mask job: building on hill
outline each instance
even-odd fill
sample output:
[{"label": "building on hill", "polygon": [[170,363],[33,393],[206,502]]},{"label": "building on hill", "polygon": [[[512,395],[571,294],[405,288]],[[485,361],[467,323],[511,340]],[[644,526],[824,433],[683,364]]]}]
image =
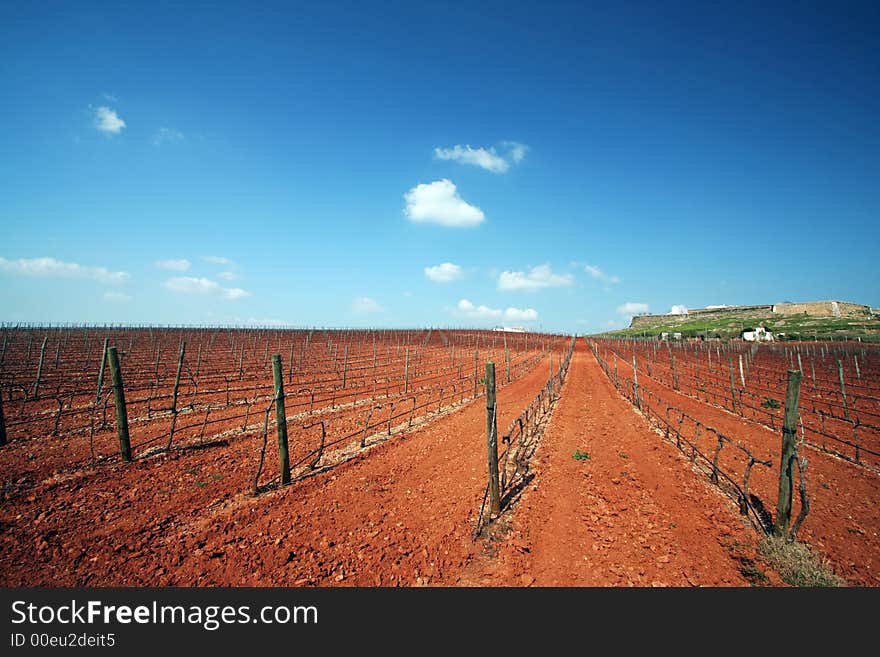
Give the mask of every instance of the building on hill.
[{"label": "building on hill", "polygon": [[650,315],[646,314],[633,316],[630,328],[648,328],[684,324],[692,321],[737,320],[746,320],[768,317],[773,315],[786,316],[804,315],[813,317],[854,318],[872,318],[872,308],[867,305],[835,300],[826,301],[796,302],[785,302],[773,304],[732,306],[722,305],[714,305],[696,309],[689,309],[687,313],[679,314]]},{"label": "building on hill", "polygon": [[746,329],[741,332],[741,340],[753,342],[769,342],[774,341],[773,334],[764,327],[760,326],[754,329]]}]

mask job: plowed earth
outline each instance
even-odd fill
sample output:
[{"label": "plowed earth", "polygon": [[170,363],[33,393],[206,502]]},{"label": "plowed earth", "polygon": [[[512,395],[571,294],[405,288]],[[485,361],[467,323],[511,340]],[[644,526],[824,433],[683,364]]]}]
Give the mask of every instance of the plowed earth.
[{"label": "plowed earth", "polygon": [[[485,485],[485,411],[482,399],[373,446],[341,465],[255,497],[241,491],[253,467],[252,450],[189,450],[44,481],[23,492],[7,496],[0,512],[0,584],[5,586],[118,585],[236,586],[605,585],[743,585],[779,582],[754,553],[755,534],[741,519],[732,503],[709,485],[614,390],[580,339],[562,393],[535,459],[536,476],[518,503],[490,526],[490,538],[471,540]],[[499,427],[507,426],[535,396],[546,381],[546,369],[541,366],[498,391]],[[571,458],[576,449],[590,456],[581,460]]]}]

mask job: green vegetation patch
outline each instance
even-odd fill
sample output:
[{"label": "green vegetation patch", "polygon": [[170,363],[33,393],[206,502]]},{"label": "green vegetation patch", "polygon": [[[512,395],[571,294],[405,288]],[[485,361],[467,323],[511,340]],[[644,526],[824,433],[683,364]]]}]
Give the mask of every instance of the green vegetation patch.
[{"label": "green vegetation patch", "polygon": [[578,448],[573,455],[572,458],[576,460],[590,460],[591,458],[589,453],[581,452]]},{"label": "green vegetation patch", "polygon": [[799,587],[838,587],[845,586],[845,581],[834,573],[828,561],[815,553],[805,544],[794,541],[790,542],[783,538],[772,536],[767,536],[759,541],[758,550],[768,563],[782,578],[788,584]]}]

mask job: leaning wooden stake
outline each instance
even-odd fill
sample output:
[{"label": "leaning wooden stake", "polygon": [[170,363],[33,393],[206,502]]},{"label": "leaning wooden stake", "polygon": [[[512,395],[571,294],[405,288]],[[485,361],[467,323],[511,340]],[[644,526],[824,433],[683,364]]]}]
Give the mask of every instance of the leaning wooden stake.
[{"label": "leaning wooden stake", "polygon": [[634,401],[637,408],[640,408],[639,390],[637,372],[637,366],[635,353],[634,352],[632,357],[633,373],[633,387]]},{"label": "leaning wooden stake", "polygon": [[488,466],[489,490],[489,504],[490,514],[496,517],[500,512],[500,499],[498,457],[496,412],[495,366],[490,360],[486,365],[486,393]]},{"label": "leaning wooden stake", "polygon": [[100,398],[103,390],[103,385],[105,369],[105,365],[107,360],[108,342],[108,338],[105,338],[103,347],[101,365],[100,363],[96,397],[96,404],[100,402]]},{"label": "leaning wooden stake", "polygon": [[6,445],[7,441],[5,425],[5,420],[3,412],[2,399],[2,394],[0,394],[0,446]]},{"label": "leaning wooden stake", "polygon": [[111,377],[115,400],[117,431],[120,445],[120,449],[123,461],[128,462],[132,461],[128,424],[127,413],[122,376],[116,347],[110,347],[107,354],[111,372]]},{"label": "leaning wooden stake", "polygon": [[734,380],[733,365],[732,356],[729,360],[729,375],[731,391],[732,399],[732,409],[735,414],[737,411],[736,396],[736,392]]},{"label": "leaning wooden stake", "polygon": [[778,537],[787,536],[790,527],[793,486],[793,468],[797,455],[797,424],[801,381],[802,373],[798,370],[788,370],[788,384],[785,405],[785,410],[782,441],[782,452],[779,479],[779,491],[776,521],[774,525],[774,535]]},{"label": "leaning wooden stake", "polygon": [[841,360],[837,359],[838,367],[839,380],[844,410],[845,419],[849,420],[848,408],[844,378],[843,366]]},{"label": "leaning wooden stake", "polygon": [[44,336],[41,347],[40,351],[40,355],[36,378],[34,386],[32,395],[34,398],[38,397],[40,381],[41,377],[44,360],[45,352],[48,336]]},{"label": "leaning wooden stake", "polygon": [[273,354],[272,360],[275,394],[276,415],[280,465],[281,481],[282,485],[290,484],[290,469],[288,451],[288,441],[286,415],[284,398],[283,379],[281,356],[280,354]]}]

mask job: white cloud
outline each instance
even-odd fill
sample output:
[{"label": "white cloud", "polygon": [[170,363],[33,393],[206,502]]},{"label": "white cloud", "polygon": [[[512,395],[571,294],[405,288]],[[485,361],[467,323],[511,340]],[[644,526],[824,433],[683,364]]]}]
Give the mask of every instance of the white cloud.
[{"label": "white cloud", "polygon": [[216,282],[203,277],[176,277],[168,279],[164,282],[164,286],[171,291],[183,293],[206,293],[219,291],[222,287]]},{"label": "white cloud", "polygon": [[217,277],[227,281],[237,280],[238,276],[235,272],[229,271],[224,271],[217,274]]},{"label": "white cloud", "polygon": [[647,313],[649,310],[649,305],[645,303],[635,302],[626,302],[616,309],[617,313],[624,315],[633,315],[643,313]]},{"label": "white cloud", "polygon": [[486,148],[474,148],[469,145],[456,145],[451,148],[434,148],[434,155],[436,159],[453,161],[463,164],[477,166],[493,173],[507,173],[512,163],[516,164],[524,159],[527,149],[525,145],[512,141],[503,141],[500,145],[505,154],[499,154],[494,147]]},{"label": "white cloud", "polygon": [[159,146],[165,143],[175,143],[184,140],[184,134],[174,128],[162,127],[152,136],[152,142],[154,146]]},{"label": "white cloud", "polygon": [[521,309],[510,307],[505,310],[505,318],[509,320],[518,321],[533,321],[537,319],[538,315],[537,311],[531,308],[525,309]]},{"label": "white cloud", "polygon": [[121,119],[115,111],[105,106],[100,106],[95,111],[95,125],[98,130],[106,134],[119,134],[126,125],[125,121]]},{"label": "white cloud", "polygon": [[224,296],[228,299],[238,299],[247,297],[252,295],[248,292],[240,288],[223,288],[222,292]]},{"label": "white cloud", "polygon": [[77,263],[66,262],[50,257],[43,257],[27,259],[8,260],[0,256],[0,269],[11,273],[29,276],[68,278],[81,278],[92,279],[105,284],[122,284],[131,277],[126,271],[110,271],[103,267],[84,266]]},{"label": "white cloud", "polygon": [[154,263],[155,266],[161,269],[176,271],[186,271],[190,268],[191,264],[187,259],[170,259],[166,260],[161,260]]},{"label": "white cloud", "polygon": [[523,309],[510,307],[503,311],[499,309],[492,308],[485,305],[476,305],[468,299],[461,299],[457,305],[458,311],[467,317],[473,319],[498,319],[502,317],[508,320],[515,321],[533,321],[537,319],[538,315],[537,311],[531,308]]},{"label": "white cloud", "polygon": [[597,266],[586,264],[588,265],[584,265],[584,271],[594,278],[610,284],[617,284],[621,282],[620,278],[616,276],[608,275],[605,273]]},{"label": "white cloud", "polygon": [[443,160],[450,160],[465,164],[474,165],[495,173],[505,173],[509,168],[509,164],[504,158],[497,155],[494,149],[479,148],[475,149],[468,145],[466,146],[457,145],[451,148],[435,148],[434,153],[435,158]]},{"label": "white cloud", "polygon": [[353,302],[351,308],[352,312],[359,314],[365,314],[381,312],[383,309],[378,302],[371,298],[367,297],[358,297]]},{"label": "white cloud", "polygon": [[123,293],[117,292],[104,292],[103,298],[107,301],[118,303],[122,303],[127,302],[131,300],[131,296]]},{"label": "white cloud", "polygon": [[202,277],[174,277],[166,280],[163,284],[165,288],[173,292],[187,294],[216,294],[228,299],[233,300],[251,296],[250,293],[240,288],[225,288],[215,281]]},{"label": "white cloud", "polygon": [[493,309],[483,305],[476,306],[470,301],[466,299],[462,299],[457,303],[458,310],[465,314],[468,317],[478,319],[496,318],[501,317],[502,311],[498,309]]},{"label": "white cloud", "polygon": [[508,156],[514,163],[518,163],[523,160],[528,149],[526,145],[513,141],[505,141],[500,144],[508,149]]},{"label": "white cloud", "polygon": [[498,277],[498,290],[527,290],[532,291],[542,288],[567,286],[572,284],[574,277],[570,274],[554,274],[549,264],[544,264],[532,268],[527,274],[519,271],[503,271]]},{"label": "white cloud", "polygon": [[681,315],[688,314],[689,311],[687,307],[683,305],[673,305],[670,310],[669,315]]},{"label": "white cloud", "polygon": [[230,259],[220,256],[203,256],[202,259],[203,260],[210,263],[222,265],[232,265],[233,263]]},{"label": "white cloud", "polygon": [[416,223],[435,223],[446,226],[455,227],[468,227],[478,225],[484,221],[485,216],[481,209],[466,202],[458,195],[456,186],[447,178],[427,184],[420,184],[408,191],[404,196],[406,203],[405,215],[412,221]]},{"label": "white cloud", "polygon": [[445,283],[461,279],[463,274],[460,266],[447,262],[439,265],[424,268],[425,275],[429,280],[440,283]]}]

